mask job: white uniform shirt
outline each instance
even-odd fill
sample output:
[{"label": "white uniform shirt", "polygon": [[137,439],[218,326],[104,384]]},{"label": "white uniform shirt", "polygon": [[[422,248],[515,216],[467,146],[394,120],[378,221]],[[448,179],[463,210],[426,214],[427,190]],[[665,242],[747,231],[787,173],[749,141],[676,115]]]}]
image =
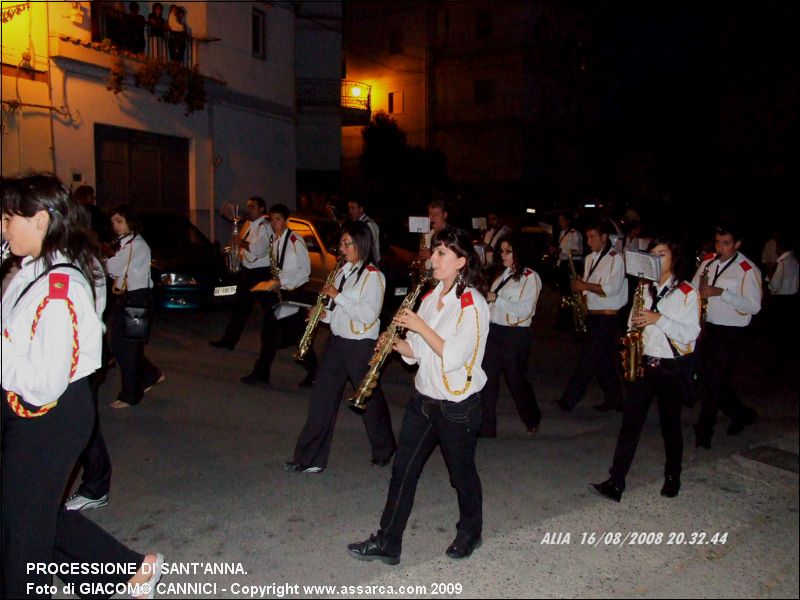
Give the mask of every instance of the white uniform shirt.
[{"label": "white uniform shirt", "polygon": [[583,253],[583,246],[582,235],[576,230],[571,228],[565,231],[561,231],[559,239],[559,256],[558,263],[559,265],[564,261],[568,260],[568,256],[571,251],[574,260],[581,260]]},{"label": "white uniform shirt", "polygon": [[384,297],[385,285],[385,277],[374,265],[368,265],[358,277],[361,262],[355,265],[346,262],[337,275],[334,285],[337,289],[341,286],[342,279],[346,277],[342,291],[335,297],[333,310],[328,310],[323,322],[330,323],[332,334],[347,339],[355,340],[368,339],[377,339],[380,328],[379,317]]},{"label": "white uniform shirt", "polygon": [[242,249],[243,260],[242,263],[244,267],[250,269],[261,268],[270,266],[269,252],[269,241],[272,235],[272,231],[271,227],[267,221],[266,217],[262,216],[251,222],[243,238],[249,245],[249,249]]},{"label": "white uniform shirt", "polygon": [[[628,284],[625,274],[625,268],[623,256],[612,249],[600,259],[601,252],[594,252],[587,256],[584,267],[584,280],[588,283],[600,284],[605,296],[601,296],[588,290],[583,292],[586,297],[588,310],[619,310],[628,303]],[[597,267],[592,271],[593,265],[599,260]]]},{"label": "white uniform shirt", "polygon": [[373,258],[377,264],[380,260],[380,253],[379,228],[376,222],[365,214],[358,218],[367,224],[372,234],[373,246]]},{"label": "white uniform shirt", "polygon": [[793,251],[786,251],[777,260],[777,266],[775,272],[769,282],[769,286],[770,292],[774,295],[793,295],[798,293],[800,274],[800,267],[797,259]]},{"label": "white uniform shirt", "polygon": [[492,284],[491,290],[494,291],[507,279],[505,283],[497,294],[496,301],[490,304],[490,317],[491,323],[503,326],[520,327],[530,327],[542,285],[539,275],[531,269],[525,268],[522,274],[518,280],[512,277],[512,269],[508,268]]},{"label": "white uniform shirt", "polygon": [[[413,332],[407,333],[407,340],[411,346],[414,358],[402,357],[407,364],[420,364],[415,379],[415,387],[418,392],[430,398],[458,402],[464,400],[484,387],[487,378],[482,366],[489,326],[489,310],[485,298],[474,288],[466,287],[460,298],[456,297],[455,286],[444,296],[442,311],[436,309],[443,286],[441,281],[433,290],[424,296],[417,314],[444,340],[443,356],[439,357],[424,340],[421,336]],[[450,389],[454,391],[464,390],[467,379],[467,365],[472,363],[477,348],[477,353],[472,370],[471,386],[460,395],[449,393],[445,385],[443,375],[447,377]]]},{"label": "white uniform shirt", "polygon": [[[10,283],[2,302],[2,388],[15,392],[27,403],[36,406],[43,406],[59,399],[70,383],[91,374],[101,366],[102,326],[92,293],[92,285],[80,273],[70,268],[58,268],[43,277],[30,288],[15,307],[15,303],[26,286],[45,270],[44,260],[27,257],[23,261],[21,269]],[[67,294],[75,306],[80,354],[75,375],[69,377],[72,362],[73,328],[66,301],[59,299],[51,299],[41,314],[34,337],[31,340],[31,330],[36,311],[44,298],[50,295],[50,276],[53,272],[69,276]],[[52,264],[69,262],[64,256],[57,253]]]},{"label": "white uniform shirt", "polygon": [[151,251],[149,246],[139,233],[124,235],[120,241],[121,247],[114,255],[106,260],[106,270],[109,276],[115,280],[115,287],[122,288],[127,272],[127,292],[152,287],[150,270],[151,256]]},{"label": "white uniform shirt", "polygon": [[700,265],[692,281],[694,287],[699,290],[700,278],[705,266],[709,264],[708,276],[710,285],[724,289],[722,295],[708,298],[707,321],[712,324],[743,327],[749,324],[753,315],[757,314],[761,309],[762,289],[760,270],[742,254],[738,252],[732,258],[722,264],[715,258],[704,260]]},{"label": "white uniform shirt", "polygon": [[[679,354],[683,355],[694,351],[696,342],[700,332],[700,309],[699,294],[692,286],[685,282],[672,289],[674,278],[663,285],[656,284],[656,294],[662,296],[658,302],[657,309],[661,316],[657,322],[644,328],[643,333],[644,355],[660,358],[674,358],[675,355],[670,346],[671,339]],[[644,309],[652,310],[653,300],[651,293],[646,288],[644,296]],[[628,326],[631,327],[632,313],[628,319]]]},{"label": "white uniform shirt", "polygon": [[[303,238],[287,228],[278,239],[272,239],[273,251],[279,265],[283,261],[279,278],[281,283],[281,289],[293,290],[308,282],[311,271],[309,255]],[[287,235],[290,239],[286,245],[284,258],[284,245]]]}]

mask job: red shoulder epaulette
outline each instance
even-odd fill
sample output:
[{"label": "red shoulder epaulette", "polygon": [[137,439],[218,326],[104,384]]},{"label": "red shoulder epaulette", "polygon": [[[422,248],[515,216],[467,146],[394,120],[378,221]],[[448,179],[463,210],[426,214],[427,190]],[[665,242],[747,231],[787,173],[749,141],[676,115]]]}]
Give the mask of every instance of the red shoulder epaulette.
[{"label": "red shoulder epaulette", "polygon": [[373,265],[369,264],[366,268],[369,272],[378,272],[379,270],[378,268]]},{"label": "red shoulder epaulette", "polygon": [[715,253],[711,252],[709,252],[702,257],[702,260],[705,261],[713,259],[716,255]]},{"label": "red shoulder epaulette", "polygon": [[612,256],[616,256],[617,254],[618,253],[614,250],[610,250],[612,251],[609,251],[609,255]]},{"label": "red shoulder epaulette", "polygon": [[526,277],[531,275],[535,272],[533,270],[529,268],[525,268],[523,272],[523,273]]},{"label": "red shoulder epaulette", "polygon": [[423,301],[429,296],[433,293],[434,290],[433,289],[429,291],[422,297],[421,301]]},{"label": "red shoulder epaulette", "polygon": [[461,308],[463,309],[474,304],[473,298],[471,292],[467,292],[461,295]]},{"label": "red shoulder epaulette", "polygon": [[752,269],[752,266],[746,261],[742,261],[740,264],[741,268],[746,272]]},{"label": "red shoulder epaulette", "polygon": [[295,235],[293,233],[290,238],[290,240],[293,244],[296,243],[297,239]]},{"label": "red shoulder epaulette", "polygon": [[66,300],[68,296],[69,284],[69,275],[62,273],[51,273],[49,276],[49,299],[55,299]]},{"label": "red shoulder epaulette", "polygon": [[686,295],[690,295],[689,294],[693,289],[691,285],[686,282],[684,282],[679,285],[678,289]]}]

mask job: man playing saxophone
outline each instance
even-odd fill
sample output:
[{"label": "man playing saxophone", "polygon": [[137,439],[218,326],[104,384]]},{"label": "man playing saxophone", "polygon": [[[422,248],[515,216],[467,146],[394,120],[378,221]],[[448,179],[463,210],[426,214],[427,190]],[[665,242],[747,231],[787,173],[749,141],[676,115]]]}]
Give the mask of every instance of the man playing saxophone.
[{"label": "man playing saxophone", "polygon": [[[322,320],[330,324],[332,334],[326,345],[313,389],[306,423],[297,442],[292,461],[284,464],[284,469],[289,472],[318,473],[326,468],[332,444],[334,429],[346,381],[350,379],[354,387],[359,385],[368,368],[380,327],[379,317],[384,297],[385,277],[374,264],[372,235],[368,226],[364,221],[355,221],[345,226],[340,241],[340,251],[345,260],[332,285],[327,286],[321,291],[331,299]],[[372,450],[372,465],[385,467],[390,461],[396,447],[387,403],[378,384],[362,416]]]},{"label": "man playing saxophone", "polygon": [[599,411],[621,410],[623,395],[617,346],[619,324],[618,311],[626,305],[628,297],[627,282],[623,257],[612,249],[608,233],[599,221],[589,225],[586,230],[586,240],[592,252],[586,259],[584,267],[584,278],[574,280],[571,284],[572,290],[585,294],[588,308],[587,326],[588,336],[582,340],[577,362],[565,392],[556,402],[564,411],[569,412],[580,402],[592,378],[596,375],[605,397],[604,403],[593,406]]}]

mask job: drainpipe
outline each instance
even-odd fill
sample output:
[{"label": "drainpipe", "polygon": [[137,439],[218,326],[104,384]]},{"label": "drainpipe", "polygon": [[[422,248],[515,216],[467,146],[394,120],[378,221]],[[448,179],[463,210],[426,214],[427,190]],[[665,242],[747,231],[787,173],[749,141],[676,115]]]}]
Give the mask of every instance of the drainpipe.
[{"label": "drainpipe", "polygon": [[[50,107],[54,106],[53,102],[52,81],[52,77],[53,67],[51,58],[50,39],[50,5],[45,5],[46,16],[47,46],[47,78],[49,105]],[[54,110],[49,110],[50,123],[51,145],[50,147],[52,163],[52,173],[58,175],[57,171],[54,126]]]},{"label": "drainpipe", "polygon": [[215,182],[215,174],[217,166],[216,161],[214,141],[214,132],[213,103],[209,100],[207,104],[208,118],[208,143],[209,165],[209,198],[210,206],[209,217],[210,221],[209,226],[210,237],[212,241],[216,240],[215,224],[217,208],[216,205]]}]

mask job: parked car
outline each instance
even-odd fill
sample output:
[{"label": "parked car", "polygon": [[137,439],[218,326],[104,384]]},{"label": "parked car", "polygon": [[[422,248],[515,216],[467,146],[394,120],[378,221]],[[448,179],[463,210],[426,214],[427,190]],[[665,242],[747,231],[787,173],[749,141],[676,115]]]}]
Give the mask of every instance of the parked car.
[{"label": "parked car", "polygon": [[226,268],[223,256],[218,245],[214,244],[195,226],[185,217],[175,214],[142,214],[142,235],[150,247],[152,254],[151,267],[156,305],[160,308],[171,310],[198,309],[229,304],[233,300],[236,290],[235,278]]}]

